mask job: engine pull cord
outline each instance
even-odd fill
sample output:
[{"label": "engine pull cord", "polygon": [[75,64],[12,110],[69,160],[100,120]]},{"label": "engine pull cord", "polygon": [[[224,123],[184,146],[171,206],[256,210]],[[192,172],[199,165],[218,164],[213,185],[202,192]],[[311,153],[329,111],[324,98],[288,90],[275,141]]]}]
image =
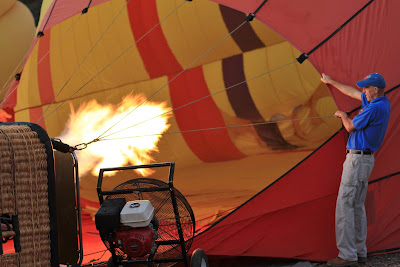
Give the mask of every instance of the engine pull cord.
[{"label": "engine pull cord", "polygon": [[357,16],[373,2],[375,0],[371,0],[366,4],[351,17],[337,29],[330,35],[326,38],[320,43],[307,53],[304,53],[300,55],[297,59],[297,60],[300,64],[304,62],[310,55],[324,44],[340,31],[343,28],[351,21]]}]

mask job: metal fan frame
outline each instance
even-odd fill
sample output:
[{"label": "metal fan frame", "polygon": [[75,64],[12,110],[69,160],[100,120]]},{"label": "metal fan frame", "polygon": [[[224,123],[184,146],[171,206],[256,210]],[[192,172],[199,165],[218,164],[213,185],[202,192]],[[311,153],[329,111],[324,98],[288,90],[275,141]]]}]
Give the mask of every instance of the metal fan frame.
[{"label": "metal fan frame", "polygon": [[[188,203],[181,193],[174,188],[173,183],[173,179],[175,163],[173,162],[167,162],[165,163],[158,163],[154,164],[130,166],[109,168],[100,169],[97,186],[97,190],[100,206],[103,202],[105,196],[109,196],[123,194],[131,194],[129,193],[139,194],[143,192],[152,192],[169,191],[175,216],[176,223],[179,237],[179,240],[163,241],[158,241],[156,246],[161,245],[180,245],[182,254],[182,257],[167,259],[154,259],[157,249],[153,250],[152,251],[147,259],[124,260],[119,263],[113,246],[110,246],[110,248],[114,263],[120,264],[123,266],[128,266],[133,263],[137,264],[144,263],[151,267],[154,263],[177,262],[182,262],[189,267],[187,255],[187,250],[184,239],[176,197],[178,195],[183,198],[185,206],[192,215],[193,213]],[[103,176],[105,172],[114,171],[120,171],[137,169],[148,168],[157,168],[159,167],[169,167],[168,184],[165,186],[132,189],[114,190],[109,190],[103,191],[102,189]],[[193,234],[195,231],[194,214],[193,217]]]}]

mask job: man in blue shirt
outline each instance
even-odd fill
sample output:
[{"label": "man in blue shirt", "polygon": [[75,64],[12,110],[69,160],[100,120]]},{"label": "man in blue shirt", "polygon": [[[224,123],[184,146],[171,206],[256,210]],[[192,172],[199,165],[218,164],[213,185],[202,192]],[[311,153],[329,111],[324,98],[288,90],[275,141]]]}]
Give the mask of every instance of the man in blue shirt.
[{"label": "man in blue shirt", "polygon": [[327,84],[331,84],[343,93],[351,97],[362,101],[362,108],[359,114],[352,119],[344,111],[338,111],[334,114],[341,119],[345,128],[350,134],[347,144],[347,153],[343,168],[342,176],[336,204],[335,223],[336,241],[339,252],[338,258],[327,261],[327,266],[358,266],[358,263],[366,263],[367,257],[366,239],[367,233],[367,222],[364,204],[367,191],[369,177],[374,165],[374,152],[378,149],[382,142],[388,125],[390,114],[390,103],[384,93],[384,89],[386,86],[384,78],[380,74],[374,73],[367,76],[362,80],[356,83],[358,87],[362,88],[362,92],[350,86],[342,84],[334,80],[328,76],[322,73],[321,81]]}]

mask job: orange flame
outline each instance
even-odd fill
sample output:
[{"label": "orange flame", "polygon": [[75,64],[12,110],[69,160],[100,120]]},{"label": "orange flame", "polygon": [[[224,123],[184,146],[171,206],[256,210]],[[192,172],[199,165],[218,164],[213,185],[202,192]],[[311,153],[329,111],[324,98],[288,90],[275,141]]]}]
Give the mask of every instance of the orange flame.
[{"label": "orange flame", "polygon": [[[108,129],[112,127],[104,136],[114,133],[106,139],[114,139],[96,142],[89,144],[86,149],[77,152],[80,175],[84,175],[90,171],[93,175],[98,175],[100,168],[111,167],[117,167],[130,164],[135,165],[148,164],[154,161],[151,152],[158,152],[157,144],[160,140],[161,136],[169,127],[168,120],[169,115],[158,116],[167,111],[166,103],[147,102],[143,103],[145,99],[143,95],[129,95],[124,98],[120,104],[116,106],[110,105],[101,105],[94,100],[80,106],[76,113],[72,108],[70,117],[65,129],[60,138],[65,143],[72,145],[88,142],[100,136]],[[138,169],[137,171],[143,175],[147,175],[153,172],[149,169]],[[132,136],[142,136],[126,139],[118,139]],[[135,126],[125,130],[124,129],[134,125]],[[106,174],[112,174],[110,171]]]}]

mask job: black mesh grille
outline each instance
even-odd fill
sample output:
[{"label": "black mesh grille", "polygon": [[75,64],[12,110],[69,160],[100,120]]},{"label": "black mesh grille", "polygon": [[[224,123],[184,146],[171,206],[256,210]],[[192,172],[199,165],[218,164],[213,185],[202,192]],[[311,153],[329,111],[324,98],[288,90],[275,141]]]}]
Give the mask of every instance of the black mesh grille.
[{"label": "black mesh grille", "polygon": [[[126,190],[134,190],[148,188],[153,188],[168,187],[168,184],[158,180],[146,178],[141,178],[128,181],[116,187],[113,191],[116,191],[115,195],[108,196],[107,198],[125,198],[126,202],[137,200],[150,200],[155,209],[154,214],[158,221],[159,225],[157,232],[159,237],[155,241],[178,241],[180,240],[170,191],[141,192],[117,194],[119,193],[117,191]],[[183,235],[185,242],[185,248],[187,252],[191,246],[195,228],[194,229],[195,223],[193,211],[184,197],[179,191],[175,189],[175,194]],[[182,257],[181,244],[169,244],[167,245],[159,245],[154,258],[157,259],[169,259]],[[122,260],[129,260],[128,256],[120,249],[116,249],[116,255],[120,256]],[[107,248],[110,249],[110,245],[108,241],[104,241]]]}]

